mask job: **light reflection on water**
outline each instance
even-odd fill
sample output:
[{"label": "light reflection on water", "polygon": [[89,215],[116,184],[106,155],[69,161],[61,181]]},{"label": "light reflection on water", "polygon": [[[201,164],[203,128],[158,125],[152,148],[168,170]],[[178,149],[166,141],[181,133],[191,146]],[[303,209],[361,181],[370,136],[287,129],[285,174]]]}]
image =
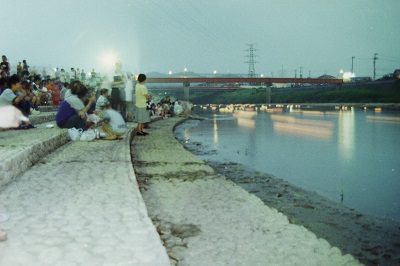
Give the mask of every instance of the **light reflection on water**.
[{"label": "light reflection on water", "polygon": [[277,108],[271,109],[223,111],[207,109],[195,109],[195,113],[210,118],[200,123],[198,127],[188,129],[185,133],[190,142],[201,142],[209,150],[217,150],[216,154],[205,155],[201,158],[225,162],[232,161],[250,166],[259,171],[275,175],[303,188],[315,191],[337,202],[341,202],[342,187],[344,191],[344,204],[361,212],[400,221],[400,198],[398,194],[400,190],[400,170],[399,166],[400,144],[400,113],[390,113],[358,110],[316,111],[304,111],[297,109]]}]

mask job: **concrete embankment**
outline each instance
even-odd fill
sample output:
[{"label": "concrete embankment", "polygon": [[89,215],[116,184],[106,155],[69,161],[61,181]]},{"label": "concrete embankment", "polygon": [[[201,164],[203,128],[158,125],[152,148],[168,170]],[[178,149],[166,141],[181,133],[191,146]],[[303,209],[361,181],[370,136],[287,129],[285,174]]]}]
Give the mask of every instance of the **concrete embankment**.
[{"label": "concrete embankment", "polygon": [[286,216],[267,206],[258,198],[250,194],[224,177],[215,173],[213,169],[189,152],[177,142],[173,134],[173,127],[183,119],[172,118],[151,123],[150,135],[134,139],[132,143],[132,157],[135,171],[149,215],[153,221],[167,250],[172,264],[179,265],[356,265],[360,263],[349,255],[343,255],[338,248],[332,246],[323,239],[319,239],[311,232],[301,226],[290,224]]},{"label": "concrete embankment", "polygon": [[28,130],[9,130],[0,132],[1,149],[0,158],[1,166],[0,179],[2,186],[0,193],[0,214],[5,214],[8,219],[0,222],[0,229],[8,233],[8,239],[0,242],[0,265],[169,265],[168,257],[154,226],[148,216],[146,207],[138,188],[130,157],[130,144],[135,132],[133,123],[129,125],[130,130],[122,141],[109,141],[97,140],[89,142],[80,141],[74,142],[68,141],[66,129],[46,128],[47,123],[55,124],[53,120],[46,123],[36,123],[37,128]]}]

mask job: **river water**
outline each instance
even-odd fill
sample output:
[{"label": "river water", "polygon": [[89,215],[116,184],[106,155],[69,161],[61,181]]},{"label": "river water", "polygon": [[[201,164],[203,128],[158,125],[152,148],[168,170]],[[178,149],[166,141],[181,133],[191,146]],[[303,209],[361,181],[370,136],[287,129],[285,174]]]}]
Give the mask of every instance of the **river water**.
[{"label": "river water", "polygon": [[211,160],[221,162],[236,162],[275,176],[307,190],[314,191],[332,200],[339,202],[362,213],[378,217],[400,221],[400,112],[373,110],[349,109],[316,110],[281,107],[269,108],[249,106],[235,106],[231,108],[203,106],[196,106],[193,113],[207,118],[184,132],[188,142],[201,144],[209,152],[200,156],[204,160]]}]

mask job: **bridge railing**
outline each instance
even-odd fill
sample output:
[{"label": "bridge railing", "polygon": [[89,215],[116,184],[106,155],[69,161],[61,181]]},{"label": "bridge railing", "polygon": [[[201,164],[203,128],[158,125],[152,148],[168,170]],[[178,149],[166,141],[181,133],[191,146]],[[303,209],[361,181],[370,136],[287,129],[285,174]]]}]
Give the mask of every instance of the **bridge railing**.
[{"label": "bridge railing", "polygon": [[188,86],[192,83],[299,83],[322,84],[342,84],[344,79],[337,79],[315,78],[240,78],[234,77],[230,78],[216,77],[212,78],[198,77],[174,77],[170,78],[149,78],[145,81],[148,83],[182,83]]}]

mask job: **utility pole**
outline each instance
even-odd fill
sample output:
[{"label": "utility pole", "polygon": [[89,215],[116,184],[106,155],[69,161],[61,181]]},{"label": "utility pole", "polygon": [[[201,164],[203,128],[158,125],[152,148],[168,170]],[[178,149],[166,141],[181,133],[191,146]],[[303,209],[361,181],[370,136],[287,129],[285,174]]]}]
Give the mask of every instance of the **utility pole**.
[{"label": "utility pole", "polygon": [[295,78],[297,78],[297,69],[295,69]]},{"label": "utility pole", "polygon": [[353,65],[353,61],[355,58],[356,57],[352,56],[352,60],[351,69],[351,73],[354,73]]},{"label": "utility pole", "polygon": [[379,54],[375,53],[374,52],[373,65],[374,69],[373,78],[374,82],[376,79],[376,60],[378,59],[377,55]]},{"label": "utility pole", "polygon": [[302,71],[303,67],[300,67],[300,78],[304,77],[302,75]]},{"label": "utility pole", "polygon": [[254,51],[257,51],[257,49],[254,49],[254,44],[248,44],[249,47],[250,48],[245,51],[249,51],[249,55],[245,56],[249,58],[249,60],[244,63],[249,63],[249,68],[248,77],[251,78],[255,78],[255,63],[258,63],[258,61],[257,61],[253,58],[257,56],[254,53]]}]

